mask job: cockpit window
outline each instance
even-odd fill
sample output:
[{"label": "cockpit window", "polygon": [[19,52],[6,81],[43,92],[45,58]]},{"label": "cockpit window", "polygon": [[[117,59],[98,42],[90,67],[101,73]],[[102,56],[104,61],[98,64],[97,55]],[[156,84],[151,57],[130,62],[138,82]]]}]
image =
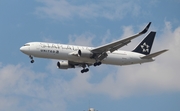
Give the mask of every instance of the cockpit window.
[{"label": "cockpit window", "polygon": [[30,44],[26,44],[23,46],[30,46]]}]

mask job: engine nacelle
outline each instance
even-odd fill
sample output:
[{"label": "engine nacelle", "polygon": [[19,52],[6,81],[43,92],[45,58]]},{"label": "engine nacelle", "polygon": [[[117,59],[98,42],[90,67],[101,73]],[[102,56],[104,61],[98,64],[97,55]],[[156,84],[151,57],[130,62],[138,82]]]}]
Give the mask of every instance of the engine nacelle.
[{"label": "engine nacelle", "polygon": [[62,69],[75,68],[75,66],[71,64],[70,65],[68,61],[58,61],[57,64],[57,68]]},{"label": "engine nacelle", "polygon": [[93,53],[91,51],[87,50],[78,50],[78,55],[82,57],[92,57],[93,55]]}]

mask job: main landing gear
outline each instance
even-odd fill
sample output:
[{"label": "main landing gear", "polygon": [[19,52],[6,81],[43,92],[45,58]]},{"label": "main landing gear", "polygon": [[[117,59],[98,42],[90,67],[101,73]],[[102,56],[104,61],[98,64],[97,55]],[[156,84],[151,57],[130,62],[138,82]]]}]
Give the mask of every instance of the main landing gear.
[{"label": "main landing gear", "polygon": [[89,70],[89,69],[85,67],[89,66],[88,67],[90,66],[88,64],[84,64],[82,65],[83,69],[82,68],[81,73],[88,72]]},{"label": "main landing gear", "polygon": [[[90,66],[88,64],[84,64],[82,65],[83,69],[82,68],[81,73],[84,73],[89,71],[89,69],[85,67],[89,66],[88,67]],[[98,66],[102,64],[101,62],[96,62],[92,65],[97,66]]]},{"label": "main landing gear", "polygon": [[102,64],[101,62],[96,62],[95,61],[94,66],[98,66]]},{"label": "main landing gear", "polygon": [[90,70],[87,68],[85,68],[81,70],[81,73],[88,72]]},{"label": "main landing gear", "polygon": [[34,63],[33,56],[31,55],[29,56],[31,60],[31,61],[29,62]]}]

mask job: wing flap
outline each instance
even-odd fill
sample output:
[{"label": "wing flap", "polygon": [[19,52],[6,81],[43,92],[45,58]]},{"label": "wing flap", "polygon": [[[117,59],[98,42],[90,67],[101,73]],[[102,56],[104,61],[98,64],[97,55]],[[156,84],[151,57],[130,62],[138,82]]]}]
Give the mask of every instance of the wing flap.
[{"label": "wing flap", "polygon": [[169,50],[166,49],[165,50],[159,51],[145,56],[141,57],[141,59],[150,59],[159,55]]}]

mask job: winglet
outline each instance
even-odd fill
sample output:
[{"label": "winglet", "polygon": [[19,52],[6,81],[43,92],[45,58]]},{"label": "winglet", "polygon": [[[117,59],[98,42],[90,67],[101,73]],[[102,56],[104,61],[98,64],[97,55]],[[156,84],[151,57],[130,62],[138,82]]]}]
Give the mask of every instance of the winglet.
[{"label": "winglet", "polygon": [[147,32],[151,24],[151,23],[150,21],[143,31],[142,31],[138,34],[143,34]]}]

